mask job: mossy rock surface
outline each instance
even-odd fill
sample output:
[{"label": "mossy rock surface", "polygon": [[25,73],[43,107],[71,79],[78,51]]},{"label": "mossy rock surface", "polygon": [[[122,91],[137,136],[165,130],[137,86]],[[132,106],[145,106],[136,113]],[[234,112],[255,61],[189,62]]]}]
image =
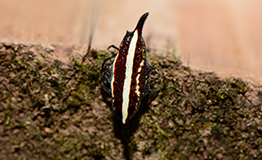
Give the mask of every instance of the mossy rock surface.
[{"label": "mossy rock surface", "polygon": [[[74,49],[75,54],[70,63],[64,63],[58,60],[53,56],[57,46],[53,49],[47,48],[39,44],[14,44],[0,43],[0,159],[130,159],[234,159],[262,159],[262,141],[261,137],[262,131],[262,87],[236,78],[221,79],[214,73],[197,71],[184,66],[179,60],[173,57],[161,57],[149,52],[148,57],[149,62],[158,70],[151,75],[151,87],[152,91],[161,90],[149,106],[141,106],[140,113],[131,120],[131,129],[132,133],[131,142],[127,143],[123,140],[112,115],[108,101],[101,93],[101,65],[104,58],[111,55],[105,51],[92,51],[83,64],[79,55],[86,54],[80,50]],[[61,51],[67,50],[63,46],[59,46]]]}]

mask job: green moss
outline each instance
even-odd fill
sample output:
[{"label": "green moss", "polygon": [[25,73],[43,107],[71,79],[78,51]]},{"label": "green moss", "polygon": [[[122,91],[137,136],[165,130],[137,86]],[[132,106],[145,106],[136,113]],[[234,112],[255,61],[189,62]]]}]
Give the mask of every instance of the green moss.
[{"label": "green moss", "polygon": [[14,59],[14,61],[18,63],[18,64],[26,69],[30,66],[23,61],[24,60],[18,59]]},{"label": "green moss", "polygon": [[[214,73],[201,72],[182,65],[181,61],[171,57],[162,57],[151,54],[148,58],[151,65],[157,68],[157,72],[153,72],[150,79],[150,86],[153,91],[160,90],[159,94],[149,107],[141,106],[140,109],[144,112],[135,124],[130,143],[125,144],[117,132],[118,125],[114,127],[112,115],[110,108],[103,100],[101,94],[101,64],[106,57],[110,56],[107,52],[92,50],[84,63],[80,63],[81,59],[76,57],[67,65],[51,58],[46,50],[41,46],[35,45],[30,47],[22,45],[7,46],[3,43],[0,55],[0,71],[1,75],[0,92],[0,105],[5,107],[0,108],[0,121],[3,144],[0,148],[0,160],[4,154],[9,159],[123,159],[128,157],[136,159],[262,159],[260,151],[262,145],[261,136],[262,130],[260,126],[261,122],[261,100],[260,88],[249,89],[250,84],[235,78],[221,79]],[[31,51],[32,47],[41,53],[39,58]]]},{"label": "green moss", "polygon": [[74,62],[76,67],[80,69],[84,72],[88,72],[88,71],[90,67],[88,64],[84,64],[77,61],[78,60],[73,59],[73,63]]},{"label": "green moss", "polygon": [[57,74],[57,71],[52,67],[47,67],[46,72],[47,70],[47,73],[51,75],[52,74]]},{"label": "green moss", "polygon": [[35,59],[34,62],[38,65],[39,69],[41,69],[45,67],[43,64],[44,63],[42,63],[38,60]]}]

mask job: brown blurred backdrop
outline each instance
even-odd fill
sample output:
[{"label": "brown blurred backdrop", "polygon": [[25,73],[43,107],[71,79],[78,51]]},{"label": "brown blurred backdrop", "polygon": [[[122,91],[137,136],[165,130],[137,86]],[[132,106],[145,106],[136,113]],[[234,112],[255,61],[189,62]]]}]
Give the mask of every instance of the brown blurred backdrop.
[{"label": "brown blurred backdrop", "polygon": [[183,60],[184,64],[199,69],[218,72],[221,75],[226,77],[235,76],[239,77],[262,84],[262,56],[260,52],[262,51],[262,33],[260,30],[262,27],[262,1],[256,0],[214,0],[210,1],[206,0],[128,0],[124,1],[118,0],[39,0],[8,0],[10,1],[0,0],[0,41],[5,42],[27,42],[53,44],[83,45],[87,45],[90,32],[94,29],[93,47],[99,49],[106,49],[107,46],[114,44],[118,46],[127,30],[133,30],[138,20],[143,13],[150,12],[149,16],[145,24],[143,33],[149,48],[161,51],[169,51],[176,50],[179,57]]}]

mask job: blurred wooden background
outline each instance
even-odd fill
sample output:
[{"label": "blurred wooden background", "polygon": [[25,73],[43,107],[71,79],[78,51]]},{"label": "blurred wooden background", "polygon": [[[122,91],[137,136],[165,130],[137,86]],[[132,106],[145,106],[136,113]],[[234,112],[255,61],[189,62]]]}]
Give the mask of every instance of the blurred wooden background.
[{"label": "blurred wooden background", "polygon": [[50,0],[8,0],[10,1],[0,0],[0,41],[5,42],[28,42],[54,44],[87,45],[90,32],[94,31],[93,46],[98,49],[103,49],[112,44],[119,45],[127,29],[128,30],[133,30],[138,20],[143,13],[150,12],[149,16],[145,24],[143,34],[149,47],[160,51],[169,50],[177,50],[177,56],[181,57],[185,65],[188,65],[194,68],[216,72],[225,77],[236,76],[262,84],[262,32],[260,31],[262,27],[262,1],[256,0],[214,0],[210,1],[206,0],[128,0],[124,1],[118,0],[58,0],[54,1]]}]

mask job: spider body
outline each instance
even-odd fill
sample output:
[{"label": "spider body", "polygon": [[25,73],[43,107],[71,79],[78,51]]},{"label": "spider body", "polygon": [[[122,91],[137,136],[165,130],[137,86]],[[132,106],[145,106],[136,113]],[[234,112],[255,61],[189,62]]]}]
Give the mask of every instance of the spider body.
[{"label": "spider body", "polygon": [[[124,127],[128,127],[128,122],[137,112],[144,97],[148,95],[151,91],[148,83],[148,79],[152,70],[155,70],[148,62],[146,58],[146,46],[144,40],[142,36],[142,31],[144,23],[149,13],[145,13],[140,19],[136,27],[133,32],[127,31],[120,45],[119,49],[113,45],[114,48],[118,49],[118,52],[112,56],[104,60],[102,67],[102,88],[111,95],[112,99],[112,108],[114,116],[118,119],[120,119]],[[114,58],[113,62],[109,63],[106,62]]]}]

